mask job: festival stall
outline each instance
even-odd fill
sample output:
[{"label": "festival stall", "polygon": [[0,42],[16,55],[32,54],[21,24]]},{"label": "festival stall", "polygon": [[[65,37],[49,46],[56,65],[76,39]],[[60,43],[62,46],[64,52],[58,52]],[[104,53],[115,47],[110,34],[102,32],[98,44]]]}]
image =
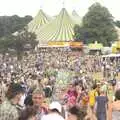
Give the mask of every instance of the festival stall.
[{"label": "festival stall", "polygon": [[90,43],[88,46],[89,50],[89,54],[101,54],[102,53],[103,45],[104,44],[98,43],[96,40],[95,43]]},{"label": "festival stall", "polygon": [[111,58],[109,57],[113,58],[111,57],[115,58],[120,57],[120,54],[107,54],[109,55],[104,55],[101,57],[106,58]]},{"label": "festival stall", "polygon": [[116,41],[116,42],[112,44],[112,53],[120,53],[120,40],[118,41]]},{"label": "festival stall", "polygon": [[48,42],[48,46],[51,47],[58,47],[59,48],[60,47],[72,49],[72,50],[77,49],[81,49],[82,51],[83,47],[83,43],[81,42],[73,42],[75,41],[70,42],[66,42],[60,41],[62,42],[58,42],[54,41],[56,42]]},{"label": "festival stall", "polygon": [[[114,64],[117,64],[115,65],[119,64],[120,56],[120,54],[109,54],[107,55],[103,55],[102,57],[104,61],[110,60],[113,64],[114,61]],[[119,68],[120,70],[120,66],[116,66]]]},{"label": "festival stall", "polygon": [[53,47],[69,47],[69,42],[67,42],[59,41],[61,42],[57,41],[53,41],[51,42],[52,41],[48,42],[48,46]]}]

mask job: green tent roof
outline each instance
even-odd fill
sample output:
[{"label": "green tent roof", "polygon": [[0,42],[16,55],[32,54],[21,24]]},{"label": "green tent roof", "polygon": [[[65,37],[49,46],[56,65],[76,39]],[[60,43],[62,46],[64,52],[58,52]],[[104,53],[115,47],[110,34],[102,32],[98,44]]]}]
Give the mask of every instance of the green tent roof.
[{"label": "green tent roof", "polygon": [[45,25],[40,29],[36,32],[37,36],[38,41],[39,39],[39,44],[46,44],[50,41],[71,41],[75,40],[73,38],[74,32],[73,28],[74,30],[74,25],[76,24],[74,20],[69,15],[65,8],[63,8],[60,13],[56,18],[56,19],[53,20],[49,23]]},{"label": "green tent roof", "polygon": [[76,24],[81,25],[82,25],[82,19],[77,13],[74,9],[72,12],[72,16],[71,16],[73,20],[74,20]]},{"label": "green tent roof", "polygon": [[33,32],[37,33],[36,32],[37,30],[41,28],[40,27],[48,23],[51,19],[49,16],[44,13],[42,9],[40,9],[38,13],[35,17],[28,25],[28,31]]}]

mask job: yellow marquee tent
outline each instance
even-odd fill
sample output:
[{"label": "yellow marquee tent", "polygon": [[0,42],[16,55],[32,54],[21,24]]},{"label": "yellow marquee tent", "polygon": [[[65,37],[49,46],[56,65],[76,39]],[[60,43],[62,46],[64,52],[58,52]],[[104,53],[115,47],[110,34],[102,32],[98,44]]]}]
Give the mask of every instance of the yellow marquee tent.
[{"label": "yellow marquee tent", "polygon": [[96,41],[94,42],[96,43],[90,43],[88,46],[89,49],[92,50],[101,50],[103,48],[103,44],[99,43]]},{"label": "yellow marquee tent", "polygon": [[116,41],[116,42],[112,44],[112,53],[116,53],[120,52],[120,40],[118,41]]}]

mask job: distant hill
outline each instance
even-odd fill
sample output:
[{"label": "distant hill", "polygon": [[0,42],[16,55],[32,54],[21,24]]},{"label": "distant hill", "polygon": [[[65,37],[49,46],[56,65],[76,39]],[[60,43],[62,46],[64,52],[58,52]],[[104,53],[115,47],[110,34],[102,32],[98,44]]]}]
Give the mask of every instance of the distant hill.
[{"label": "distant hill", "polygon": [[0,37],[7,36],[13,33],[22,29],[33,19],[32,16],[26,15],[28,16],[22,17],[17,16],[19,15],[14,15],[12,16],[0,16]]}]

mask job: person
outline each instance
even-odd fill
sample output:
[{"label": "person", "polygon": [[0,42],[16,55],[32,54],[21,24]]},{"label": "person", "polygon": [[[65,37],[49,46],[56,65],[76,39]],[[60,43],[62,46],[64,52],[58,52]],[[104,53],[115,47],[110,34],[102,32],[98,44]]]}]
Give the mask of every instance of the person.
[{"label": "person", "polygon": [[33,106],[36,106],[37,112],[36,119],[39,120],[41,119],[42,115],[46,114],[47,112],[47,110],[43,105],[45,97],[45,95],[42,88],[37,88],[33,91],[32,96]]},{"label": "person", "polygon": [[108,112],[109,116],[109,120],[120,120],[120,89],[116,91],[115,94],[115,101],[113,101],[113,102],[109,104]]},{"label": "person", "polygon": [[67,92],[68,96],[71,97],[75,97],[76,100],[78,96],[78,94],[76,89],[76,85],[72,84],[70,84],[70,87],[68,91]]},{"label": "person", "polygon": [[33,94],[28,94],[25,99],[24,101],[25,107],[29,106],[33,106],[32,95]]},{"label": "person", "polygon": [[86,107],[87,109],[89,100],[88,93],[86,92],[84,92],[82,97],[82,101],[81,106]]},{"label": "person", "polygon": [[41,120],[64,120],[64,119],[61,114],[62,110],[62,107],[60,103],[56,101],[54,101],[50,104],[49,109],[50,111],[48,115],[44,115]]},{"label": "person", "polygon": [[107,102],[108,104],[108,99],[106,95],[106,92],[102,89],[101,88],[100,94],[101,95],[96,97],[95,110],[97,116],[97,120],[106,120],[107,116],[107,113],[106,115],[107,111],[107,104],[108,106]]},{"label": "person", "polygon": [[9,86],[6,94],[7,100],[4,101],[0,106],[0,120],[18,120],[19,116],[19,112],[17,106],[17,105],[19,102],[25,91],[24,90],[20,84],[16,83],[11,83]]},{"label": "person", "polygon": [[0,105],[2,102],[3,101],[5,100],[5,94],[7,90],[7,85],[6,81],[4,81],[0,80]]},{"label": "person", "polygon": [[78,95],[76,88],[76,85],[72,84],[70,84],[70,86],[69,90],[68,90],[66,95],[65,95],[67,99],[67,106],[70,107],[74,106],[76,103]]},{"label": "person", "polygon": [[89,104],[92,111],[93,113],[95,103],[95,99],[98,95],[98,94],[96,90],[97,86],[95,85],[93,85],[92,89],[89,93]]},{"label": "person", "polygon": [[37,109],[35,107],[31,106],[27,107],[25,107],[27,108],[23,110],[19,118],[19,120],[36,120]]},{"label": "person", "polygon": [[46,85],[44,89],[43,89],[45,93],[45,97],[48,98],[50,98],[52,95],[52,89],[50,85]]},{"label": "person", "polygon": [[71,107],[68,111],[68,116],[67,120],[85,120],[87,115],[87,110],[83,108],[79,108],[76,106]]}]

